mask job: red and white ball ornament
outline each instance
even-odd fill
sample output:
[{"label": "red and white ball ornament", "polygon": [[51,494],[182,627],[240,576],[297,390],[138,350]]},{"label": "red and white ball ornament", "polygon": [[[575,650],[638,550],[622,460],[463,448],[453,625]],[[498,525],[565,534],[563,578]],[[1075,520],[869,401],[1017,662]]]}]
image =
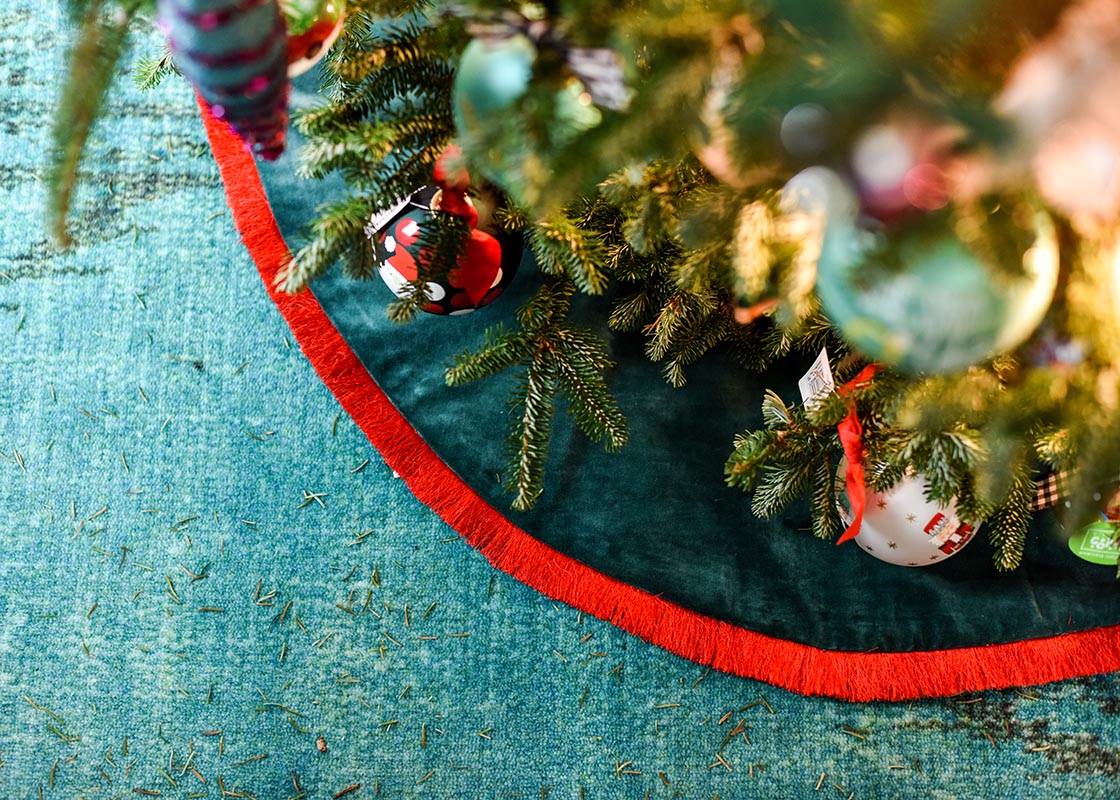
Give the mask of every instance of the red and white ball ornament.
[{"label": "red and white ball ornament", "polygon": [[[925,495],[928,483],[922,475],[907,477],[884,494],[868,490],[864,514],[860,530],[854,541],[864,550],[879,560],[900,566],[921,567],[938,563],[952,557],[973,540],[980,525],[963,520],[958,516],[955,501],[942,505],[928,501]],[[838,497],[838,508],[846,525],[851,523],[853,516],[845,493],[841,490]]]},{"label": "red and white ball ornament", "polygon": [[[472,228],[471,237],[456,268],[451,269],[444,280],[426,282],[424,289],[427,302],[421,310],[435,315],[460,315],[470,313],[496,300],[511,283],[520,264],[524,246],[522,234],[483,231],[477,228],[477,211],[472,216],[465,214]],[[460,201],[448,200],[446,191],[435,186],[423,188],[398,205],[371,218],[369,233],[379,260],[379,275],[387,286],[400,298],[411,298],[419,273],[418,263],[421,256],[419,241],[422,223],[436,213],[456,213],[445,206]],[[473,204],[462,194],[461,201],[473,212]]]}]

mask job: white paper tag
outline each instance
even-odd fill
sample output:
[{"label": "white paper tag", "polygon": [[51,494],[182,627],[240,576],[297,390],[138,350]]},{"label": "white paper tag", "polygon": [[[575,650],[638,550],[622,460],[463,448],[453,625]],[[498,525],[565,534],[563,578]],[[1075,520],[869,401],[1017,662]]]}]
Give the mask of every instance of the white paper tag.
[{"label": "white paper tag", "polygon": [[827,350],[823,348],[807,373],[799,381],[799,388],[804,402],[807,408],[814,409],[823,399],[836,390],[836,383],[829,364]]}]

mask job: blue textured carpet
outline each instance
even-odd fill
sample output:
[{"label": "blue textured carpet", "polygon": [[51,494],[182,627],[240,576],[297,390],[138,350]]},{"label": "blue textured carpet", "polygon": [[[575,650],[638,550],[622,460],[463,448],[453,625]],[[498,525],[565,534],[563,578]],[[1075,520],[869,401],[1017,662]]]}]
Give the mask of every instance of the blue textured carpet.
[{"label": "blue textured carpet", "polygon": [[45,115],[59,74],[62,17],[52,4],[10,0],[0,12],[0,273],[0,576],[0,798],[227,797],[296,797],[293,773],[308,798],[369,797],[729,798],[854,797],[1110,798],[1120,791],[1120,703],[1115,676],[907,705],[856,705],[803,698],[701,669],[543,597],[494,571],[405,490],[346,418],[296,349],[234,233],[189,91],[176,81],[145,97],[121,82],[90,154],[74,251],[60,254],[49,245],[41,220]]}]

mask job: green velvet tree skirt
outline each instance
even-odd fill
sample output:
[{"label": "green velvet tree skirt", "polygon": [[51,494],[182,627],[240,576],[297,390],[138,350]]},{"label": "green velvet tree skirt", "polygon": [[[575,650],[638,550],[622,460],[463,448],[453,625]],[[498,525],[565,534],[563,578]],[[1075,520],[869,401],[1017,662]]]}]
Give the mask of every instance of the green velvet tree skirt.
[{"label": "green velvet tree skirt", "polygon": [[[577,310],[607,337],[616,367],[609,379],[631,423],[631,443],[619,454],[608,454],[573,430],[561,411],[550,451],[547,489],[533,512],[513,512],[499,482],[513,376],[501,376],[463,388],[446,388],[442,371],[455,353],[479,343],[486,327],[508,321],[538,282],[530,256],[511,287],[496,303],[466,317],[423,316],[406,327],[388,322],[384,310],[393,297],[381,282],[354,282],[334,273],[316,281],[311,294],[272,295],[325,383],[415,493],[501,569],[551,595],[699,663],[801,692],[853,699],[901,699],[1042,682],[1120,669],[1120,591],[1113,568],[1092,565],[1071,555],[1049,511],[1036,515],[1023,567],[1011,574],[996,573],[983,535],[955,558],[929,568],[907,569],[877,561],[852,544],[837,547],[812,537],[801,509],[771,521],[754,517],[745,494],[725,486],[721,470],[736,432],[760,425],[760,403],[768,387],[796,401],[796,378],[809,364],[789,363],[782,378],[751,376],[714,353],[690,370],[688,386],[672,390],[643,354],[641,337],[607,332],[601,300],[589,299]],[[290,158],[258,169],[220,122],[206,121],[238,228],[270,289],[292,238],[339,185],[297,181]]]}]

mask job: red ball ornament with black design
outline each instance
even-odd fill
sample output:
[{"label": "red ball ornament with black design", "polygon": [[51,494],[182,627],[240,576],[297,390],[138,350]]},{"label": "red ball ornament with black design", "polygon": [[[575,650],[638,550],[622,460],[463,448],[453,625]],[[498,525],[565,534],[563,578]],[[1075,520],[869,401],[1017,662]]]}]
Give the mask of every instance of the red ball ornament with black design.
[{"label": "red ball ornament with black design", "polygon": [[524,247],[523,234],[502,232],[488,225],[486,230],[481,229],[478,212],[466,194],[467,183],[465,170],[450,175],[442,166],[445,162],[442,158],[436,169],[436,185],[422,188],[397,206],[374,216],[370,234],[378,257],[380,277],[398,297],[406,298],[412,296],[419,273],[421,224],[434,214],[445,213],[463,217],[470,227],[470,238],[456,267],[450,270],[444,280],[428,280],[423,289],[427,301],[422,308],[425,312],[438,315],[460,315],[472,312],[496,300],[511,283],[519,267]]}]

